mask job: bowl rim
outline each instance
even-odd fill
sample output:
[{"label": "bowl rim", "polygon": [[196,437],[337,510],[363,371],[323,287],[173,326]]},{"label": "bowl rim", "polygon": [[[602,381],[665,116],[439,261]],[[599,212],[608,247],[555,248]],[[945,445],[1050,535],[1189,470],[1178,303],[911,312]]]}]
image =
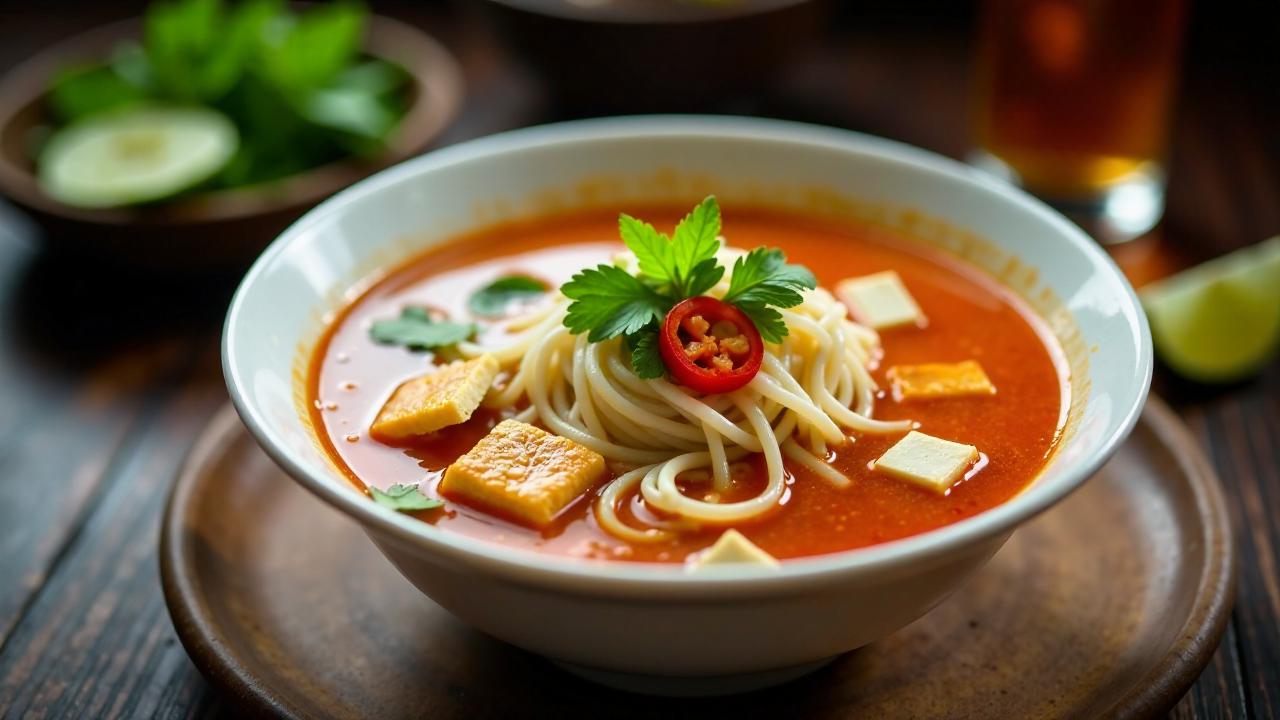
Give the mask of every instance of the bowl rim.
[{"label": "bowl rim", "polygon": [[[194,223],[233,221],[311,205],[380,169],[414,156],[440,135],[460,112],[465,91],[462,68],[452,54],[431,35],[395,18],[373,14],[368,17],[363,51],[370,56],[392,60],[406,69],[416,95],[382,153],[369,158],[345,157],[273,181],[200,193],[171,202],[111,208],[82,208],[58,201],[42,191],[36,173],[0,150],[0,193],[18,205],[55,217],[107,226],[124,227],[141,225],[178,226]],[[0,76],[0,133],[9,133],[30,107],[44,99],[49,79],[61,68],[84,62],[88,57],[99,57],[119,42],[138,38],[143,26],[141,16],[107,22],[51,43]]]},{"label": "bowl rim", "polygon": [[[731,590],[735,595],[778,592],[825,584],[850,574],[889,571],[913,565],[918,571],[946,554],[1004,534],[1066,497],[1097,471],[1136,425],[1150,386],[1153,362],[1150,332],[1136,294],[1110,257],[1082,230],[1038,200],[996,178],[954,160],[895,141],[852,131],[790,121],[729,116],[657,115],[576,120],[508,131],[444,148],[384,170],[331,197],[291,225],[264,252],[245,275],[230,304],[224,328],[222,348],[224,374],[233,405],[258,443],[285,472],[321,499],[360,522],[379,543],[389,540],[523,582],[554,585],[563,590],[594,594],[714,596]],[[638,136],[669,139],[706,137],[744,141],[770,141],[856,152],[984,191],[1029,213],[1085,256],[1094,273],[1101,273],[1122,290],[1121,313],[1138,342],[1133,354],[1133,377],[1128,403],[1112,432],[1098,440],[1096,450],[1051,485],[1036,485],[994,508],[943,527],[887,543],[835,553],[786,560],[777,568],[733,564],[692,573],[682,564],[616,562],[557,556],[468,537],[384,508],[335,481],[332,472],[320,472],[276,437],[267,418],[243,389],[249,387],[239,360],[237,333],[245,298],[271,266],[299,241],[319,237],[306,231],[348,204],[424,174],[471,161],[533,147],[614,140],[633,140]]]}]

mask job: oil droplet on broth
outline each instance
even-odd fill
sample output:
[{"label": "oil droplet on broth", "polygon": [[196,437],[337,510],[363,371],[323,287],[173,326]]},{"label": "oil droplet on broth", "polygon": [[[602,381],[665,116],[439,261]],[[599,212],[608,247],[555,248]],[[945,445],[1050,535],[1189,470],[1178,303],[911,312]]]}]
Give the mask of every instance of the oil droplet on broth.
[{"label": "oil droplet on broth", "polygon": [[359,438],[358,434],[349,434],[345,436],[345,440],[350,443],[358,442]]}]

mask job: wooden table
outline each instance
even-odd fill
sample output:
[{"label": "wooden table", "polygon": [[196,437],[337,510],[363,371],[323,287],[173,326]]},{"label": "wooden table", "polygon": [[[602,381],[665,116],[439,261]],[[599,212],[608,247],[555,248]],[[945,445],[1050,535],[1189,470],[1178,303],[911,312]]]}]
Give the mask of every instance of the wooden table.
[{"label": "wooden table", "polygon": [[[156,560],[157,524],[170,481],[197,432],[226,398],[218,358],[219,324],[236,277],[215,275],[181,279],[135,276],[41,254],[34,228],[0,205],[0,717],[221,717],[235,714],[197,672],[175,637],[161,597]],[[1175,136],[1167,221],[1155,234],[1116,252],[1138,282],[1195,258],[1218,254],[1280,232],[1280,101],[1274,52],[1250,50],[1248,28],[1267,24],[1239,18],[1244,40],[1223,29],[1193,32]],[[1280,717],[1280,363],[1252,381],[1228,388],[1196,388],[1159,371],[1155,388],[1182,414],[1216,466],[1232,504],[1239,535],[1240,581],[1234,618],[1212,664],[1172,714],[1178,717]],[[830,123],[897,138],[958,157],[967,150],[963,117],[968,30],[964,15],[935,22],[917,4],[873,27],[854,9],[829,44],[817,49],[756,101],[733,110]],[[471,85],[470,104],[447,138],[449,142],[557,117],[538,85],[467,16],[430,8],[418,19],[450,44],[463,60]],[[52,9],[0,10],[0,69],[54,38],[124,13],[98,7],[73,13]],[[1251,41],[1273,43],[1260,31]]]}]

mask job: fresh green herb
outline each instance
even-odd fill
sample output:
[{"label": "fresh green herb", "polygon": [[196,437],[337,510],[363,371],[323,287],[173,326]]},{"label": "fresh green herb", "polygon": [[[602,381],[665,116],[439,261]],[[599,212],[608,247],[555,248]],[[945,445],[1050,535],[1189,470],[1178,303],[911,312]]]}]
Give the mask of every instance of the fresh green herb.
[{"label": "fresh green herb", "polygon": [[627,336],[628,347],[631,351],[631,361],[633,369],[637,376],[643,379],[654,379],[663,377],[666,373],[666,367],[659,349],[659,333],[655,330],[649,329]]},{"label": "fresh green herb", "polygon": [[775,248],[757,248],[735,261],[729,288],[722,300],[736,306],[752,320],[764,341],[778,343],[787,333],[787,328],[776,308],[789,308],[803,303],[802,290],[816,288],[816,278],[805,266],[787,264],[784,252]]},{"label": "fresh green herb", "polygon": [[673,303],[671,299],[624,270],[610,265],[600,265],[594,269],[586,269],[575,275],[560,289],[564,295],[574,301],[569,307],[564,323],[574,334],[589,332],[588,341],[599,342],[621,335],[635,333],[652,324],[660,322]]},{"label": "fresh green herb", "polygon": [[443,501],[425,496],[415,485],[394,484],[385,491],[372,487],[368,488],[372,499],[378,504],[397,511],[411,511],[433,509],[443,506]]},{"label": "fresh green herb", "polygon": [[155,0],[146,11],[142,44],[124,43],[98,65],[64,70],[47,89],[51,111],[65,125],[104,111],[159,104],[201,104],[225,114],[236,126],[240,139],[238,150],[209,187],[235,187],[282,178],[352,155],[366,156],[381,152],[407,110],[410,75],[398,65],[361,56],[368,18],[367,8],[352,0],[336,0],[296,12],[282,0],[245,0],[234,4],[221,0]]},{"label": "fresh green herb", "polygon": [[405,307],[398,318],[374,322],[370,330],[371,337],[377,342],[385,344],[401,345],[413,350],[426,350],[454,345],[465,340],[475,332],[475,326],[471,324],[456,323],[442,320],[433,320],[425,309],[418,307]]},{"label": "fresh green herb", "polygon": [[712,288],[723,276],[725,270],[716,263],[716,253],[720,246],[718,238],[721,228],[721,218],[718,204],[713,196],[709,196],[680,221],[672,238],[660,233],[650,225],[625,214],[620,215],[619,228],[623,241],[639,260],[640,275],[678,300],[702,294]]},{"label": "fresh green herb", "polygon": [[475,315],[483,317],[494,317],[503,315],[512,304],[528,300],[545,294],[547,289],[544,283],[531,277],[514,275],[500,278],[472,294],[468,303],[469,310]]},{"label": "fresh green herb", "polygon": [[[666,372],[658,348],[658,328],[673,305],[689,297],[706,294],[720,282],[726,272],[715,257],[720,247],[721,215],[716,198],[709,196],[681,220],[670,239],[651,225],[623,213],[619,220],[620,237],[638,260],[638,276],[608,264],[580,272],[560,289],[571,301],[564,323],[575,335],[587,331],[590,342],[598,342],[622,335],[626,337],[633,368],[640,378],[659,378]],[[816,288],[816,279],[806,267],[788,264],[785,255],[777,248],[759,248],[736,260],[728,290],[722,300],[738,307],[754,322],[764,341],[776,343],[787,335],[787,328],[778,309],[792,307],[803,302],[801,291]]]}]

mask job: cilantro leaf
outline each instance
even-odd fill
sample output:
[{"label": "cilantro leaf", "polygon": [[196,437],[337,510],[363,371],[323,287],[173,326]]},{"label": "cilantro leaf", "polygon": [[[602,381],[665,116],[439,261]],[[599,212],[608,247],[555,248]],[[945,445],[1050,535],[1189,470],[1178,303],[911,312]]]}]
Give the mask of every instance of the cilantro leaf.
[{"label": "cilantro leaf", "polygon": [[351,65],[358,55],[365,35],[367,12],[360,4],[347,0],[336,0],[329,3],[315,5],[299,16],[287,16],[274,23],[260,52],[261,69],[274,84],[287,92],[296,93],[325,86],[333,82],[340,72]]},{"label": "cilantro leaf", "polygon": [[715,286],[723,277],[725,270],[714,257],[701,262],[693,268],[687,281],[685,296],[690,297],[703,294]]},{"label": "cilantro leaf", "polygon": [[484,317],[495,317],[503,315],[511,304],[530,299],[545,294],[547,290],[545,284],[538,280],[527,276],[512,275],[500,278],[472,294],[467,305],[473,314]]},{"label": "cilantro leaf", "polygon": [[689,281],[695,268],[708,259],[714,259],[720,246],[718,238],[721,230],[721,213],[715,196],[708,196],[677,224],[671,244],[675,282],[682,286],[684,298],[701,293],[690,292]]},{"label": "cilantro leaf", "polygon": [[385,492],[372,486],[368,488],[371,498],[378,504],[397,511],[407,511],[433,509],[443,506],[443,501],[425,496],[415,485],[392,484]]},{"label": "cilantro leaf", "polygon": [[780,313],[775,309],[766,305],[754,303],[737,303],[736,307],[746,314],[755,326],[761,337],[765,342],[778,343],[788,334],[788,329]]},{"label": "cilantro leaf", "polygon": [[57,116],[65,121],[73,121],[95,113],[140,103],[147,98],[143,89],[127,81],[112,69],[101,67],[89,67],[63,70],[57,74],[48,91],[48,100]]},{"label": "cilantro leaf", "polygon": [[425,350],[453,345],[470,337],[475,331],[475,325],[442,321],[433,321],[425,309],[418,307],[408,307],[403,309],[399,317],[391,320],[381,320],[373,323],[369,333],[374,341],[385,344],[402,345],[412,350]]},{"label": "cilantro leaf", "polygon": [[666,236],[659,232],[650,224],[623,213],[619,217],[619,229],[620,235],[626,245],[638,258],[640,272],[660,284],[669,283],[675,281],[675,266],[671,243]]},{"label": "cilantro leaf", "polygon": [[816,277],[804,266],[787,264],[783,252],[775,248],[757,248],[735,262],[729,289],[722,300],[740,307],[773,305],[782,308],[792,307],[803,303],[802,290],[816,288]]},{"label": "cilantro leaf", "polygon": [[642,379],[655,379],[665,376],[667,369],[659,349],[659,330],[655,327],[650,327],[627,336],[627,343],[631,351],[631,363],[636,376]]},{"label": "cilantro leaf", "polygon": [[589,331],[588,340],[596,343],[617,336],[636,332],[652,322],[660,321],[672,304],[671,299],[662,295],[636,277],[617,267],[602,264],[593,269],[586,269],[575,275],[560,289],[564,295],[574,301],[569,307],[563,323],[574,335]]},{"label": "cilantro leaf", "polygon": [[625,244],[636,255],[641,275],[659,288],[669,288],[673,296],[678,300],[704,293],[718,282],[724,271],[715,260],[720,245],[718,238],[721,226],[720,212],[715,196],[708,196],[677,225],[673,239],[655,230],[653,226],[624,213],[619,216],[619,232]]}]

